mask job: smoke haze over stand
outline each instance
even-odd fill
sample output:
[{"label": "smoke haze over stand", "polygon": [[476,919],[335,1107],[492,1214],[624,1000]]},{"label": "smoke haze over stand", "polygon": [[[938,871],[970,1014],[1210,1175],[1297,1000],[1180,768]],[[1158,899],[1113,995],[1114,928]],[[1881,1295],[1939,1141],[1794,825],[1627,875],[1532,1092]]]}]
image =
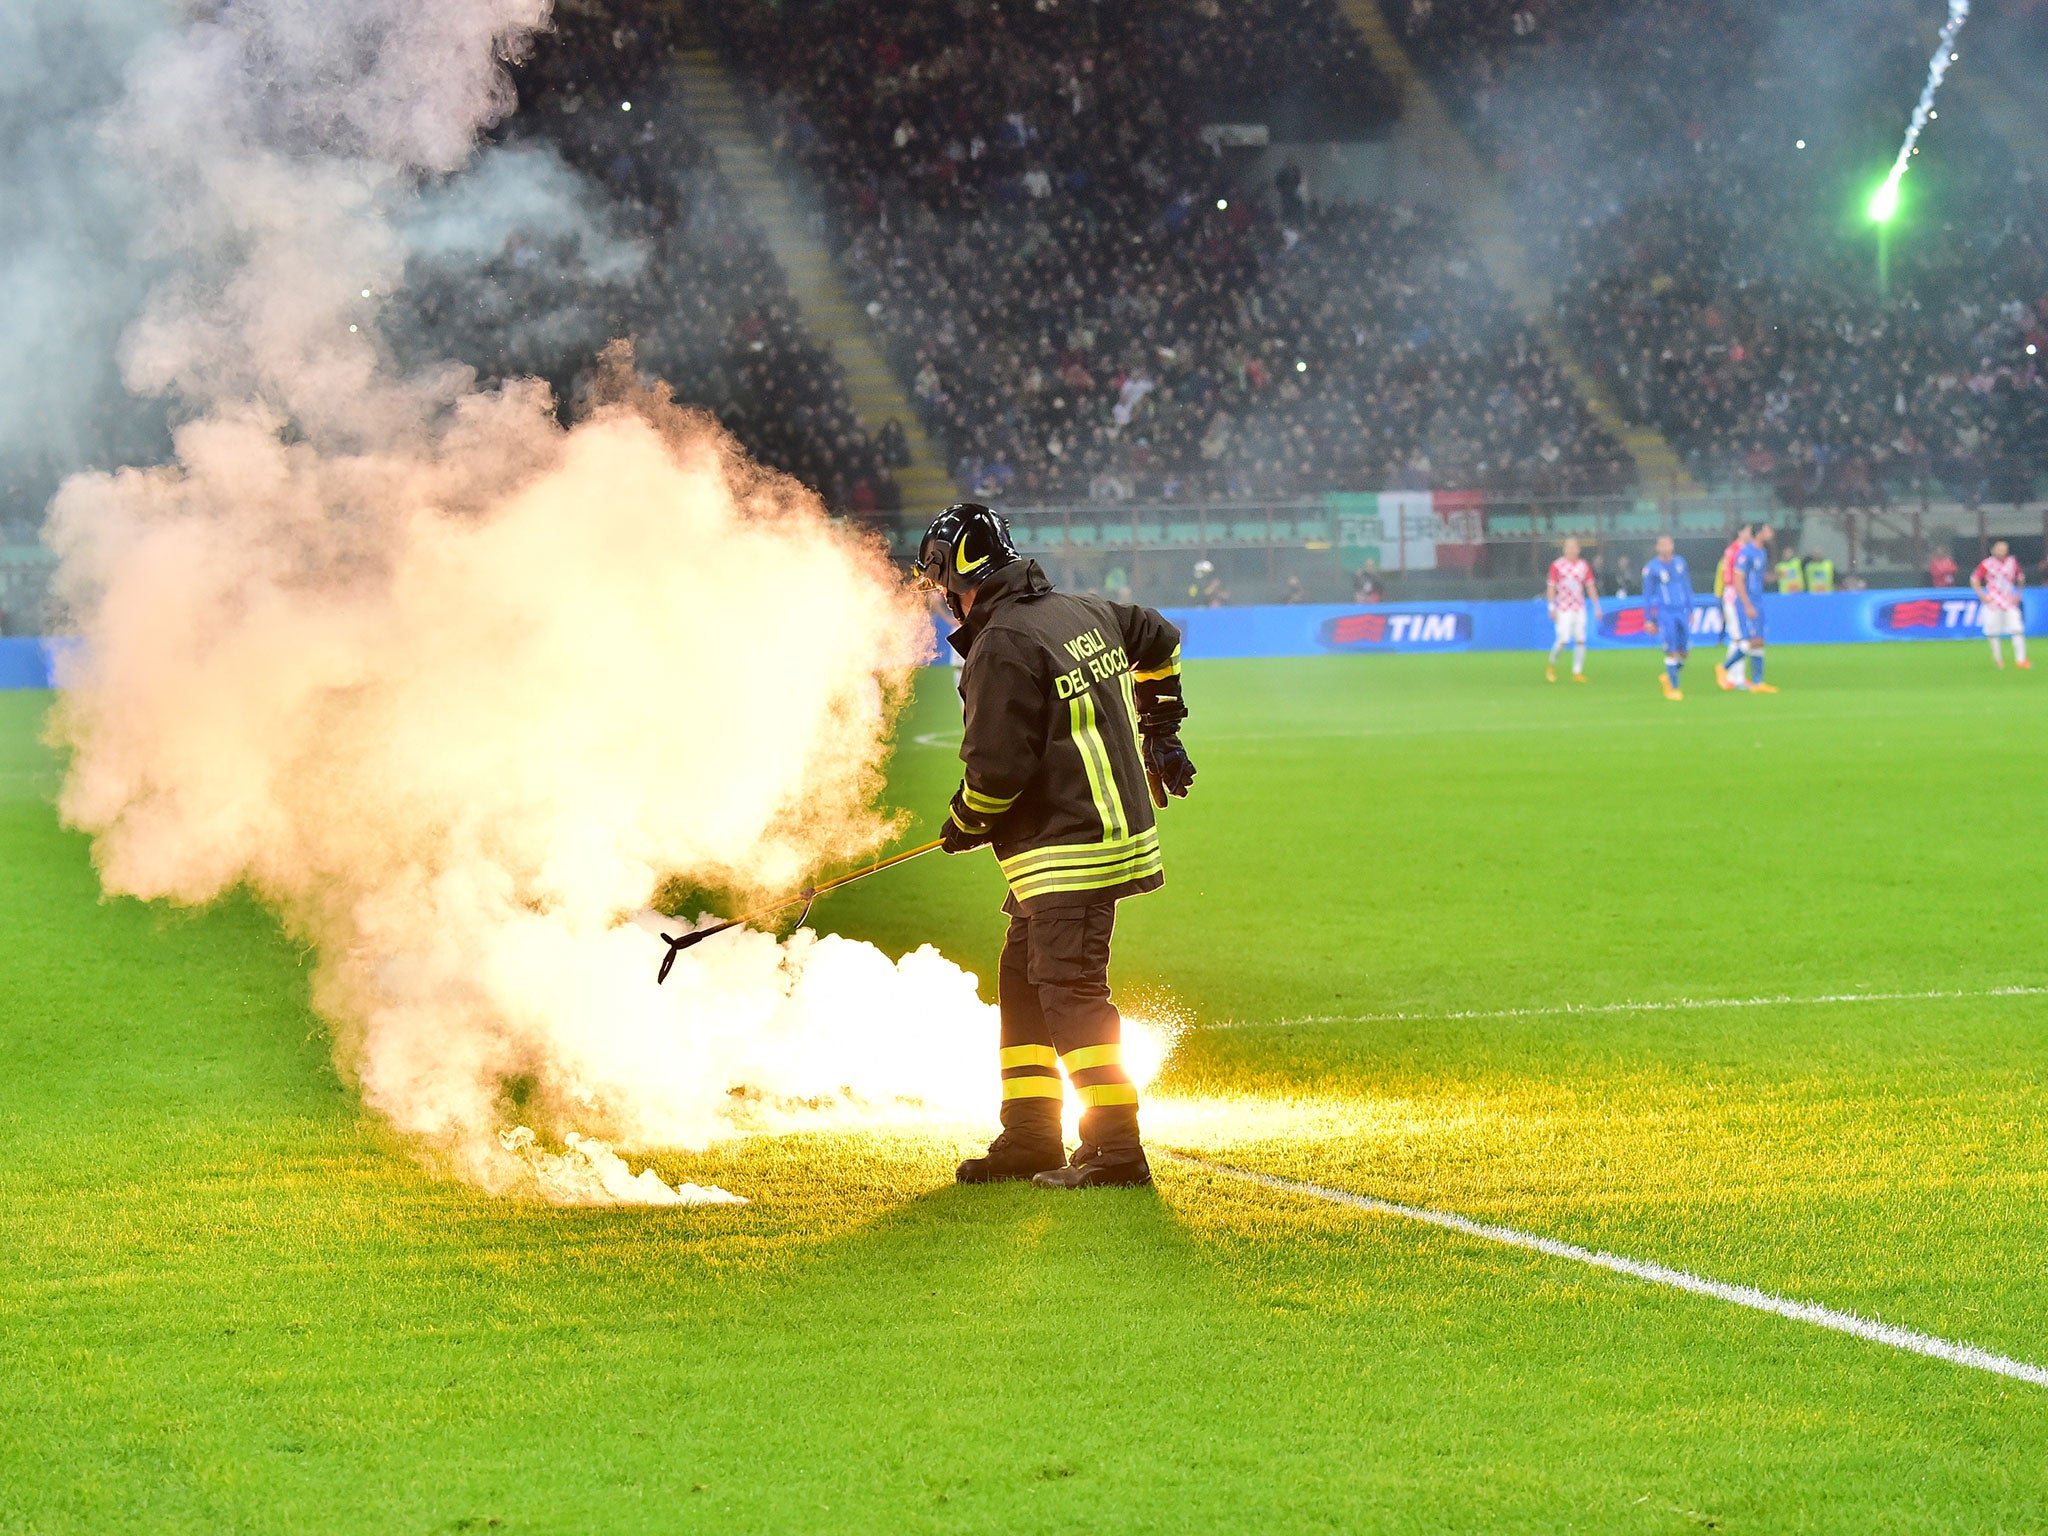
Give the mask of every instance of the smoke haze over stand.
[{"label": "smoke haze over stand", "polygon": [[149,274],[128,250],[139,191],[127,169],[97,152],[94,140],[101,120],[121,95],[122,68],[137,49],[169,24],[169,7],[160,0],[11,0],[0,12],[0,185],[7,189],[6,215],[0,223],[0,419],[0,540],[29,537],[62,476],[82,468],[158,460],[168,451],[162,408],[130,397],[122,388],[115,353],[118,337],[140,306]]},{"label": "smoke haze over stand", "polygon": [[633,232],[603,189],[544,142],[488,143],[469,165],[427,184],[399,224],[407,252],[404,280],[378,315],[381,335],[402,365],[427,366],[455,361],[477,368],[486,385],[503,377],[537,377],[549,382],[561,406],[574,408],[577,377],[589,379],[596,356],[613,337],[635,333],[624,321],[634,295],[647,285],[653,241]]},{"label": "smoke haze over stand", "polygon": [[[574,1200],[660,1199],[570,1134],[636,1147],[697,1145],[742,1129],[990,1109],[995,1100],[994,1017],[968,976],[927,948],[898,962],[845,938],[738,933],[691,951],[662,990],[651,984],[656,942],[622,921],[665,879],[779,892],[818,864],[871,851],[894,830],[872,807],[900,685],[930,645],[925,614],[878,552],[834,524],[796,483],[751,466],[709,418],[672,407],[616,357],[591,419],[565,431],[536,383],[478,393],[462,368],[401,371],[380,348],[372,318],[405,259],[395,225],[420,179],[463,164],[479,127],[509,104],[499,59],[545,18],[539,0],[362,0],[319,8],[262,0],[218,12],[148,45],[108,133],[145,188],[145,251],[163,267],[122,355],[129,385],[177,402],[174,464],[73,478],[51,511],[61,593],[86,643],[64,663],[54,733],[73,753],[61,811],[90,833],[108,892],[200,904],[246,882],[318,953],[313,995],[366,1102],[480,1184]],[[563,1167],[504,1134],[523,1123],[570,1148]]]}]

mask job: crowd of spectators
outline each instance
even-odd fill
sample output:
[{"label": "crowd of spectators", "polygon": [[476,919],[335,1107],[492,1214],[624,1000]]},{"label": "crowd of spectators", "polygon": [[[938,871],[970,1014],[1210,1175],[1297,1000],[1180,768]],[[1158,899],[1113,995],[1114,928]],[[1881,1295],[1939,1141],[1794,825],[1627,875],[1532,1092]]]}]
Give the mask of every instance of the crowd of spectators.
[{"label": "crowd of spectators", "polygon": [[[1621,488],[1633,472],[1442,218],[1423,210],[1310,204],[1297,176],[1245,187],[1203,127],[1252,120],[1301,138],[1371,135],[1392,120],[1397,95],[1330,0],[901,0],[738,0],[704,12],[724,52],[763,88],[766,126],[822,191],[828,236],[963,488],[1008,500],[1255,499],[1334,489],[1470,487],[1564,494]],[[1936,122],[1886,261],[1858,208],[1917,94],[1933,23],[1911,0],[1832,0],[1794,9],[1761,0],[1381,0],[1391,22],[1493,159],[1557,293],[1561,324],[1631,417],[1662,429],[1704,482],[1765,481],[1789,502],[1873,506],[1916,493],[2017,501],[2048,471],[2048,198],[1969,110]],[[582,0],[524,68],[512,136],[543,138],[607,192],[619,234],[647,252],[630,282],[557,245],[517,240],[467,272],[421,271],[416,317],[485,373],[539,372],[570,399],[604,339],[633,335],[642,364],[727,421],[754,451],[856,509],[896,506],[902,434],[865,435],[829,358],[809,343],[772,262],[658,85],[672,9],[648,0]]]},{"label": "crowd of spectators", "polygon": [[[821,191],[822,227],[961,487],[991,500],[1256,499],[1338,490],[1471,488],[1558,495],[1623,489],[1634,472],[1444,217],[1425,209],[1310,202],[1298,171],[1249,185],[1206,127],[1257,121],[1282,139],[1359,138],[1391,123],[1399,95],[1330,0],[727,0],[697,21],[759,89],[763,126]],[[1954,76],[1908,180],[1906,212],[1883,248],[1859,207],[1898,139],[1924,70],[1936,12],[1899,0],[1380,0],[1389,21],[1491,158],[1557,296],[1559,322],[1631,418],[1662,429],[1704,482],[1763,481],[1789,502],[1868,506],[1932,492],[1980,502],[2025,499],[2048,470],[2048,194]],[[893,510],[907,453],[901,426],[865,431],[833,360],[810,340],[778,269],[666,85],[682,13],[671,0],[565,0],[528,61],[498,147],[557,154],[592,191],[583,228],[518,230],[485,252],[417,259],[388,319],[401,353],[460,357],[486,379],[537,373],[573,408],[606,341],[630,336],[640,365],[722,419],[752,451],[850,510]],[[2048,46],[2048,2],[2015,0],[2010,17],[1974,20],[1962,47],[2016,51]],[[45,487],[23,482],[0,503],[38,507]]]},{"label": "crowd of spectators", "polygon": [[[1895,497],[1950,494],[1972,501],[2025,499],[2048,466],[2048,192],[1996,134],[1962,74],[1953,74],[1907,180],[1904,214],[1880,242],[1862,206],[1896,148],[1925,73],[1940,9],[1893,0],[1786,7],[1773,0],[1382,0],[1390,19],[1495,159],[1533,246],[1551,270],[1567,332],[1634,418],[1660,427],[1705,481],[1766,481],[1790,502],[1876,507]],[[1993,17],[1961,43],[1994,69]]]},{"label": "crowd of spectators", "polygon": [[[721,46],[761,85],[770,133],[819,185],[844,267],[961,484],[988,499],[1262,498],[1341,488],[1488,486],[1543,492],[1606,490],[1626,482],[1633,466],[1590,416],[1444,219],[1406,209],[1312,206],[1284,170],[1270,187],[1240,189],[1204,126],[1252,110],[1314,122],[1384,123],[1397,97],[1330,0],[1160,0],[1120,7],[1084,0],[904,0],[888,6],[750,0],[717,8]],[[1244,99],[1263,80],[1269,100]]]},{"label": "crowd of spectators", "polygon": [[485,378],[541,376],[572,409],[589,386],[599,352],[612,338],[631,338],[640,370],[668,381],[678,399],[714,413],[758,459],[806,481],[839,510],[887,511],[901,505],[893,471],[908,461],[900,424],[869,435],[851,409],[838,365],[809,339],[778,267],[679,108],[668,80],[670,10],[630,0],[563,8],[518,74],[520,105],[499,136],[498,150],[551,152],[572,167],[592,193],[574,228],[538,233],[512,228],[502,248],[461,259],[415,258],[387,325],[395,344],[408,354],[458,357]]}]

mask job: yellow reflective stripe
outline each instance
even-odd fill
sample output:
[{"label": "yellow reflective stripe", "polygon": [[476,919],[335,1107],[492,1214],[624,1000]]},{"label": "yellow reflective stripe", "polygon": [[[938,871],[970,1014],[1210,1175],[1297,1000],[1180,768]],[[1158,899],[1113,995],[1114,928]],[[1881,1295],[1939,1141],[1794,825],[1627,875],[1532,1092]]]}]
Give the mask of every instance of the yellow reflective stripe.
[{"label": "yellow reflective stripe", "polygon": [[1095,1067],[1121,1065],[1121,1044],[1113,1042],[1087,1047],[1079,1048],[1068,1053],[1061,1059],[1068,1072],[1072,1073]]},{"label": "yellow reflective stripe", "polygon": [[1163,858],[1157,849],[1144,853],[1102,863],[1028,871],[1005,876],[1013,890],[1050,884],[1112,880],[1130,870],[1163,867]]},{"label": "yellow reflective stripe", "polygon": [[1154,826],[1127,838],[1088,844],[1056,844],[1013,855],[1000,861],[1005,874],[1018,875],[1056,868],[1069,868],[1083,864],[1109,862],[1125,859],[1139,853],[1157,850],[1159,833]]},{"label": "yellow reflective stripe", "polygon": [[1040,862],[1016,867],[1004,866],[1005,876],[1013,880],[1050,875],[1064,875],[1082,873],[1093,868],[1106,868],[1160,855],[1161,851],[1156,843],[1134,845],[1110,854],[1081,859],[1070,859]]},{"label": "yellow reflective stripe", "polygon": [[1027,1076],[1004,1079],[1002,1083],[1002,1099],[1007,1100],[1033,1098],[1062,1098],[1064,1091],[1060,1078],[1041,1076]]},{"label": "yellow reflective stripe", "polygon": [[1156,852],[1147,856],[1104,866],[1095,866],[1069,871],[1056,871],[1013,877],[1008,882],[1013,895],[1023,898],[1058,891],[1075,891],[1097,889],[1163,872],[1163,859]]},{"label": "yellow reflective stripe", "polygon": [[1163,859],[1156,853],[1117,865],[1066,872],[1055,872],[1012,879],[1009,883],[1012,896],[1023,899],[1060,892],[1097,890],[1163,873]]},{"label": "yellow reflective stripe", "polygon": [[977,826],[971,826],[961,821],[957,811],[949,810],[947,821],[961,830],[970,834],[979,835],[988,832],[987,827]]},{"label": "yellow reflective stripe", "polygon": [[1070,719],[1072,734],[1082,759],[1106,840],[1122,839],[1129,831],[1109,755],[1099,733],[1092,693],[1084,692],[1070,699]]},{"label": "yellow reflective stripe", "polygon": [[1002,813],[1011,807],[1019,797],[1015,795],[1006,798],[987,795],[964,783],[962,787],[962,798],[969,809],[980,813],[993,815]]},{"label": "yellow reflective stripe", "polygon": [[1135,696],[1135,682],[1131,673],[1127,671],[1120,675],[1119,680],[1126,710],[1126,722],[1129,728],[1133,746],[1137,753],[1137,759],[1142,766],[1144,760],[1142,743],[1139,730],[1139,714]]},{"label": "yellow reflective stripe", "polygon": [[1181,669],[1181,647],[1177,644],[1168,662],[1159,669],[1138,670],[1133,674],[1137,681],[1157,681],[1172,676],[1178,675]]},{"label": "yellow reflective stripe", "polygon": [[1110,760],[1098,729],[1093,692],[1084,692],[1070,701],[1074,739],[1081,754],[1090,784],[1092,797],[1102,823],[1105,839],[1118,839],[1128,834]]},{"label": "yellow reflective stripe", "polygon": [[1108,868],[1161,857],[1161,850],[1155,841],[1132,845],[1116,851],[1087,858],[1046,861],[1016,867],[1004,866],[1004,873],[1011,881],[1048,876],[1065,876],[1081,874],[1094,869]]},{"label": "yellow reflective stripe", "polygon": [[1139,879],[1164,871],[1156,828],[1149,828],[1135,836],[1098,844],[1058,845],[1017,854],[1000,862],[1014,896],[1026,898],[1058,891],[1088,891]]},{"label": "yellow reflective stripe", "polygon": [[1136,1086],[1128,1082],[1113,1082],[1086,1086],[1077,1086],[1076,1092],[1084,1107],[1090,1108],[1137,1104],[1138,1100]]},{"label": "yellow reflective stripe", "polygon": [[1001,1069],[1038,1066],[1048,1068],[1055,1068],[1059,1059],[1053,1046],[1040,1044],[1026,1044],[1002,1048],[998,1056]]}]

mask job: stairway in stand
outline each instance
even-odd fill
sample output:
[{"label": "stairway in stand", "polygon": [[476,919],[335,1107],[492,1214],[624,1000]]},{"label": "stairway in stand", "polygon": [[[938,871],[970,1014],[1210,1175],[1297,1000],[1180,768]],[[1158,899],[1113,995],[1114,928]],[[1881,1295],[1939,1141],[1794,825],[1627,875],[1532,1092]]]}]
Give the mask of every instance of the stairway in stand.
[{"label": "stairway in stand", "polygon": [[1643,492],[1698,496],[1701,490],[1667,439],[1653,426],[1629,422],[1616,399],[1579,356],[1558,322],[1550,286],[1535,270],[1518,235],[1507,198],[1463,132],[1411,60],[1374,0],[1338,0],[1339,8],[1367,43],[1380,67],[1402,92],[1403,125],[1427,174],[1457,205],[1462,229],[1479,254],[1495,283],[1507,294],[1594,418],[1621,443],[1636,464]]},{"label": "stairway in stand", "polygon": [[902,382],[890,367],[875,328],[845,288],[828,249],[775,165],[770,151],[746,120],[741,100],[720,60],[710,51],[692,51],[677,57],[686,111],[711,148],[719,168],[780,267],[810,335],[843,368],[850,404],[871,436],[892,418],[902,426],[909,446],[911,465],[896,471],[907,519],[922,520],[959,498],[940,449],[925,432]]}]

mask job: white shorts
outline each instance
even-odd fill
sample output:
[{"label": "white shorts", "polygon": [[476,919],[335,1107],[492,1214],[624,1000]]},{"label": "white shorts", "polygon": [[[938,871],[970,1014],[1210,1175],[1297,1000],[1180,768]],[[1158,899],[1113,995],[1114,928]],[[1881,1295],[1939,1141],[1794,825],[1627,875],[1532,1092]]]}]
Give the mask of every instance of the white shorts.
[{"label": "white shorts", "polygon": [[1742,641],[1752,641],[1757,639],[1756,624],[1743,609],[1735,591],[1731,588],[1722,593],[1722,606],[1724,637],[1730,644]]},{"label": "white shorts", "polygon": [[1556,644],[1562,645],[1568,643],[1579,645],[1585,644],[1587,636],[1586,610],[1582,607],[1575,610],[1558,610],[1554,616]]},{"label": "white shorts", "polygon": [[1980,605],[1980,616],[1983,632],[1987,637],[2024,635],[2024,618],[2022,610],[1994,608],[1988,605]]}]

